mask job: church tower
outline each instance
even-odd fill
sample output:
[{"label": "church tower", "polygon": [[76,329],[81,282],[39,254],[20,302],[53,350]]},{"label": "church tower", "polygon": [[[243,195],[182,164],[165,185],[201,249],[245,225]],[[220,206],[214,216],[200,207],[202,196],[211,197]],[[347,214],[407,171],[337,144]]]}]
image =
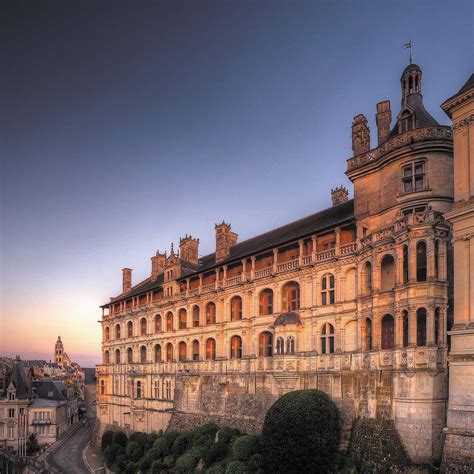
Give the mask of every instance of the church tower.
[{"label": "church tower", "polygon": [[59,366],[63,366],[64,364],[64,349],[62,341],[60,336],[59,335],[55,345],[55,363],[59,365]]}]

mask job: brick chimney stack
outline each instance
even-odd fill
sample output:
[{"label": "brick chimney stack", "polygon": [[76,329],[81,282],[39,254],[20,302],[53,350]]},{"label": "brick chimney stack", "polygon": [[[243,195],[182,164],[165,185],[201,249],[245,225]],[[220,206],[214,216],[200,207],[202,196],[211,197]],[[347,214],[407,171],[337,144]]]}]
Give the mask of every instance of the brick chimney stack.
[{"label": "brick chimney stack", "polygon": [[123,289],[122,293],[124,294],[130,292],[132,285],[132,269],[128,268],[124,268],[123,270],[122,268],[123,284]]},{"label": "brick chimney stack", "polygon": [[354,117],[352,125],[352,147],[354,156],[370,151],[370,131],[368,125],[367,119],[362,113]]},{"label": "brick chimney stack", "polygon": [[336,206],[347,201],[348,201],[349,193],[347,189],[342,185],[331,190],[331,193],[333,206]]},{"label": "brick chimney stack", "polygon": [[194,239],[190,234],[188,237],[187,233],[184,238],[180,238],[179,252],[180,258],[193,264],[198,264],[198,255],[199,239]]},{"label": "brick chimney stack", "polygon": [[159,274],[163,272],[165,264],[166,258],[166,252],[162,254],[158,249],[155,256],[151,257],[152,268],[151,275],[151,281],[156,281],[158,277]]},{"label": "brick chimney stack", "polygon": [[392,120],[391,113],[390,102],[388,99],[377,104],[377,109],[376,120],[378,136],[378,144],[379,146],[387,140],[389,136],[390,130],[391,118]]},{"label": "brick chimney stack", "polygon": [[216,262],[222,261],[229,256],[231,247],[236,244],[238,236],[236,233],[231,231],[231,224],[226,224],[224,221],[220,224],[215,224],[216,236]]}]

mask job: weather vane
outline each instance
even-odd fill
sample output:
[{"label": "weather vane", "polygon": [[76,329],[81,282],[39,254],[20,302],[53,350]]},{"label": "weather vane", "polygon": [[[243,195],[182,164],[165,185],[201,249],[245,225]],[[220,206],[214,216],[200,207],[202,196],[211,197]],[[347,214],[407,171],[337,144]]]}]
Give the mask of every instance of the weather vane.
[{"label": "weather vane", "polygon": [[407,49],[408,48],[410,50],[409,55],[409,61],[411,65],[412,63],[412,50],[414,45],[410,36],[410,38],[409,42],[404,44],[403,46]]}]

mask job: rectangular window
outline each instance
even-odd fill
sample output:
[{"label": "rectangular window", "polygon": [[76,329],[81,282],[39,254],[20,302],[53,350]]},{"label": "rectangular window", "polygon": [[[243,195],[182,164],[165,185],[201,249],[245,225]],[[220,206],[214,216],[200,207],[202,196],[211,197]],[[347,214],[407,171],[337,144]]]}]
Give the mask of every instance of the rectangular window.
[{"label": "rectangular window", "polygon": [[14,418],[15,416],[15,409],[10,408],[8,412],[9,412],[9,418]]},{"label": "rectangular window", "polygon": [[426,188],[425,173],[425,161],[419,161],[410,164],[404,167],[402,171],[402,185],[403,193],[409,193],[417,191],[421,191]]}]

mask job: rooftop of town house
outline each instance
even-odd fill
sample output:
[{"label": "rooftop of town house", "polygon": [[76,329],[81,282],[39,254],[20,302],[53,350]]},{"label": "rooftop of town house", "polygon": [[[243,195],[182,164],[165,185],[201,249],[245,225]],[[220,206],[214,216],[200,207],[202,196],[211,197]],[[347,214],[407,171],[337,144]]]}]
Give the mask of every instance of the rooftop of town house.
[{"label": "rooftop of town house", "polygon": [[[230,252],[228,257],[216,263],[215,252],[199,258],[198,265],[180,259],[182,266],[182,272],[179,280],[211,270],[218,266],[226,265],[240,261],[245,258],[297,240],[327,230],[336,226],[349,223],[354,220],[354,201],[351,199],[343,203],[323,210],[238,243],[230,247]],[[107,307],[114,303],[136,296],[161,287],[164,282],[164,275],[162,272],[154,282],[150,277],[132,287],[130,293],[120,294],[101,307]]]}]

